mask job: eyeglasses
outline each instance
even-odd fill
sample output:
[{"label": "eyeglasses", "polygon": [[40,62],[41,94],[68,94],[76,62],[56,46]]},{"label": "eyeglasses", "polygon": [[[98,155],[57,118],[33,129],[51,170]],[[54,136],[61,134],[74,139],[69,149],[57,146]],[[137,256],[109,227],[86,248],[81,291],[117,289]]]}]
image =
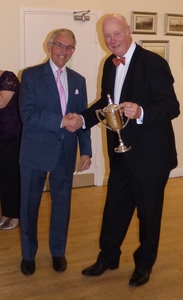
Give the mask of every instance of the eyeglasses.
[{"label": "eyeglasses", "polygon": [[62,50],[66,49],[66,51],[71,52],[73,52],[75,49],[76,48],[70,45],[66,46],[59,42],[52,42],[50,43],[54,45],[58,48],[56,49],[62,49]]}]

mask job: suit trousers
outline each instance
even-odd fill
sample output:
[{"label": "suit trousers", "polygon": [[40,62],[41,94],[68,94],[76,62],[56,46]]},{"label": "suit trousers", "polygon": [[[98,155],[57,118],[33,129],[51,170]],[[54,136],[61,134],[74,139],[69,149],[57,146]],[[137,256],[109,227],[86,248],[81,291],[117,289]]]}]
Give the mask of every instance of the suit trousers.
[{"label": "suit trousers", "polygon": [[[63,257],[65,253],[70,213],[70,207],[72,184],[73,175],[67,169],[64,157],[64,147],[62,147],[59,158],[54,170],[50,171],[49,176],[51,203],[50,230],[49,240],[50,252],[53,257]],[[38,240],[37,233],[38,215],[40,203],[47,173],[46,171],[37,170],[28,168],[25,166],[21,165],[20,169],[21,175],[21,212],[20,219],[21,235],[22,257],[26,260],[34,260],[36,254],[38,249]]]},{"label": "suit trousers", "polygon": [[157,256],[160,232],[164,193],[164,189],[168,179],[169,174],[157,174],[157,178],[150,178],[149,175],[152,171],[147,169],[147,179],[143,180],[134,177],[132,171],[130,170],[123,154],[119,154],[115,154],[111,165],[111,169],[109,177],[106,201],[104,209],[100,240],[100,245],[101,251],[99,254],[98,259],[104,263],[110,263],[119,261],[121,253],[121,246],[125,237],[135,209],[137,210],[137,216],[139,220],[139,240],[140,244],[134,253],[135,266],[140,269],[145,270],[151,270]]}]

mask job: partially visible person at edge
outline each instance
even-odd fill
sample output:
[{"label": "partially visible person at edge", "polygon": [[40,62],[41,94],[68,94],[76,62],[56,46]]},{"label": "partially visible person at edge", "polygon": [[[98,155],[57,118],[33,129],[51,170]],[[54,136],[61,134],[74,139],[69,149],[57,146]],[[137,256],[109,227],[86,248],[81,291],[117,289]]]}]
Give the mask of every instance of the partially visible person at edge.
[{"label": "partially visible person at edge", "polygon": [[[104,65],[102,83],[101,99],[82,113],[85,123],[86,129],[90,128],[99,122],[94,111],[108,106],[107,94],[110,94],[114,102],[122,107],[125,115],[130,120],[121,133],[123,142],[127,146],[131,146],[130,150],[124,153],[115,153],[114,148],[119,144],[117,133],[107,129],[108,152],[110,163],[110,172],[108,182],[108,187],[100,237],[100,251],[96,263],[82,271],[82,275],[97,276],[102,274],[108,269],[117,269],[119,265],[122,245],[136,207],[139,221],[139,245],[134,254],[135,269],[128,283],[133,286],[140,286],[148,282],[153,267],[157,257],[164,195],[164,190],[171,170],[177,166],[177,156],[174,135],[171,120],[179,115],[179,105],[173,87],[174,80],[167,61],[160,56],[144,49],[135,43],[132,39],[129,26],[125,18],[118,14],[111,14],[106,17],[102,25],[104,40],[112,55],[107,58]],[[117,67],[113,64],[113,59],[125,57],[125,66],[121,63]]]},{"label": "partially visible person at edge", "polygon": [[[91,163],[91,146],[90,131],[85,132],[81,129],[72,133],[66,130],[64,127],[77,126],[81,126],[76,114],[72,114],[72,112],[78,113],[87,107],[87,95],[85,78],[73,70],[68,68],[66,64],[73,54],[76,46],[76,42],[74,33],[68,29],[61,29],[55,31],[50,37],[47,48],[52,57],[47,62],[37,66],[31,67],[23,71],[20,92],[20,111],[23,127],[20,155],[21,189],[21,235],[22,259],[20,267],[23,274],[28,275],[33,274],[36,268],[35,257],[38,249],[37,230],[38,214],[40,202],[47,174],[49,171],[50,193],[52,201],[51,208],[50,231],[49,243],[53,269],[58,272],[65,271],[67,265],[67,261],[65,256],[67,236],[70,213],[70,206],[73,174],[75,169],[77,146],[79,141],[80,155],[80,171],[88,169]],[[61,80],[66,98],[66,116],[62,111],[56,80]],[[57,75],[58,68],[62,70],[61,75]]]},{"label": "partially visible person at edge", "polygon": [[19,225],[20,209],[20,179],[19,160],[19,156],[21,133],[22,125],[20,120],[18,100],[19,96],[19,88],[20,84],[18,78],[13,72],[9,71],[4,71],[0,70],[0,193],[1,209],[0,228],[4,230],[10,230],[15,228]]}]

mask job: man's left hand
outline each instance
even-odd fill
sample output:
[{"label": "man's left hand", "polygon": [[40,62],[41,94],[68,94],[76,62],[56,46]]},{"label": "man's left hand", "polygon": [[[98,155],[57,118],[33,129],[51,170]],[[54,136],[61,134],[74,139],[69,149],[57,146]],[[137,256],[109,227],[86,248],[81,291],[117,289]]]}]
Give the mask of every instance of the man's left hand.
[{"label": "man's left hand", "polygon": [[124,103],[120,103],[119,105],[123,110],[123,112],[126,117],[130,119],[139,119],[141,116],[141,108],[138,104],[131,102],[122,102]]}]

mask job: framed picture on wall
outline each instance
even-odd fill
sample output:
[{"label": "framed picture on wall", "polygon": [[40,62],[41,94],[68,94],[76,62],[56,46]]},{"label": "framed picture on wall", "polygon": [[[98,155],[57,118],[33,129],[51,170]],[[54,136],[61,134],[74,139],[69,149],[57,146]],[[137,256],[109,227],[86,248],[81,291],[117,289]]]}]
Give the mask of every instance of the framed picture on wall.
[{"label": "framed picture on wall", "polygon": [[169,41],[167,40],[142,40],[141,43],[141,45],[143,48],[156,53],[158,54],[168,61],[169,59]]},{"label": "framed picture on wall", "polygon": [[157,32],[157,13],[153,12],[141,12],[133,11],[131,17],[131,29],[132,33],[137,34],[156,34]]},{"label": "framed picture on wall", "polygon": [[177,14],[165,14],[165,33],[166,35],[170,35],[183,36],[183,15]]}]

